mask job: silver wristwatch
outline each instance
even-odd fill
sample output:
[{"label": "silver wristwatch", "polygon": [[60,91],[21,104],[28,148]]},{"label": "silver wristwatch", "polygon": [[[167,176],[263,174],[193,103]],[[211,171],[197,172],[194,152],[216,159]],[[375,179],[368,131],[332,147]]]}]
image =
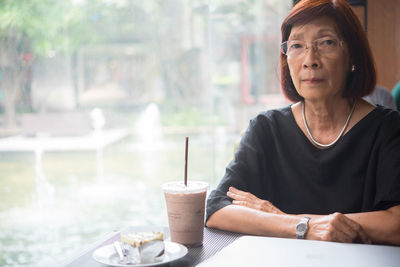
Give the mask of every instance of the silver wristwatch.
[{"label": "silver wristwatch", "polygon": [[304,239],[307,233],[308,229],[308,223],[310,219],[310,217],[303,217],[300,222],[296,225],[296,235],[298,239]]}]

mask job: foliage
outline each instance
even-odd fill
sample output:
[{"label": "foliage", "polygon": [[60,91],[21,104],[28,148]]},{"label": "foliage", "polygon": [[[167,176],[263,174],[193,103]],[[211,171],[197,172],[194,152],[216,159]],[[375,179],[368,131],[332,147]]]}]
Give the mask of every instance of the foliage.
[{"label": "foliage", "polygon": [[6,41],[11,38],[11,32],[20,34],[29,40],[32,52],[38,56],[45,56],[50,50],[54,50],[57,47],[70,48],[71,42],[67,39],[67,35],[61,34],[68,30],[65,26],[69,19],[73,26],[74,22],[72,13],[77,13],[77,11],[68,6],[66,1],[36,0],[17,1],[9,0],[3,0],[0,9],[0,33],[1,39]]},{"label": "foliage", "polygon": [[134,42],[138,40],[147,40],[154,35],[154,30],[150,27],[155,24],[150,22],[154,17],[150,15],[160,6],[152,2],[144,4],[140,1],[106,0],[0,0],[0,73],[3,77],[0,86],[5,117],[5,128],[16,129],[16,103],[21,99],[24,89],[30,87],[31,67],[37,58],[44,57],[52,57],[58,54],[71,55],[80,47],[89,47],[93,44],[108,43]]},{"label": "foliage", "polygon": [[0,7],[0,38],[5,40],[11,29],[12,30],[20,33],[29,39],[33,53],[38,56],[45,56],[51,51],[61,51],[72,52],[81,45],[89,45],[94,43],[111,42],[123,42],[135,40],[150,39],[155,30],[148,27],[155,24],[149,22],[154,16],[150,15],[155,12],[159,5],[150,3],[144,4],[139,1],[117,1],[83,0],[79,1],[63,0],[25,0],[21,1],[9,0],[1,0]]}]

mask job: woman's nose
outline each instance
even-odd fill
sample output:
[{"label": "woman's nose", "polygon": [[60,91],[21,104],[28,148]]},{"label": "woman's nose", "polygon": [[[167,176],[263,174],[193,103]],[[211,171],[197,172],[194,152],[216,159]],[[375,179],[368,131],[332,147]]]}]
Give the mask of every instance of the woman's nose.
[{"label": "woman's nose", "polygon": [[309,48],[304,51],[303,64],[303,68],[310,68],[314,69],[320,67],[321,63],[320,63],[318,51],[311,46],[312,47],[307,47]]}]

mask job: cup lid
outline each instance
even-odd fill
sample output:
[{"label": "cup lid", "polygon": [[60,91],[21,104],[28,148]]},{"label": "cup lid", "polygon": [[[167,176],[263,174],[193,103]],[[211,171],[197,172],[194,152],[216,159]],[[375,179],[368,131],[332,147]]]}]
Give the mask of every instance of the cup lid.
[{"label": "cup lid", "polygon": [[187,182],[187,186],[185,186],[183,181],[176,181],[172,182],[164,183],[162,186],[163,191],[167,193],[194,193],[207,191],[207,189],[209,185],[207,182],[199,181],[189,181]]}]

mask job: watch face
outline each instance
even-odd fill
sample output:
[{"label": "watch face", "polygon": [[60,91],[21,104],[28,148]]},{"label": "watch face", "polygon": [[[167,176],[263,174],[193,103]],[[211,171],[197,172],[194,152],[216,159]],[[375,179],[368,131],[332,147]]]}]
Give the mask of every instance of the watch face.
[{"label": "watch face", "polygon": [[307,231],[306,230],[307,225],[305,223],[301,223],[297,225],[296,228],[297,232],[301,232],[300,233]]}]

